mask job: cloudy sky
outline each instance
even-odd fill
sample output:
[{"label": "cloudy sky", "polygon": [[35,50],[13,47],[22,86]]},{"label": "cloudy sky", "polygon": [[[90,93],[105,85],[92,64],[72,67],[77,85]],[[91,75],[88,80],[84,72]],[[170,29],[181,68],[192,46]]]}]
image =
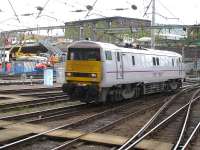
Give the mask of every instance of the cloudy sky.
[{"label": "cloudy sky", "polygon": [[[0,7],[0,32],[3,30],[9,30],[23,28],[42,26],[61,25],[65,22],[85,19],[98,18],[104,16],[108,17],[111,16],[122,16],[127,17],[138,18],[151,19],[151,6],[149,9],[146,16],[143,17],[146,8],[151,0],[90,0],[1,0]],[[156,0],[156,23],[167,24],[195,24],[200,23],[200,0]],[[95,1],[96,1],[94,8],[90,13],[90,15],[86,17],[87,12],[86,5],[93,5]],[[8,1],[10,1],[20,21],[17,20],[11,7]],[[136,10],[131,9],[131,5],[135,4],[138,9]],[[39,9],[43,7],[45,8],[38,17]],[[118,11],[115,9],[124,9]],[[75,12],[80,11],[82,12]]]}]

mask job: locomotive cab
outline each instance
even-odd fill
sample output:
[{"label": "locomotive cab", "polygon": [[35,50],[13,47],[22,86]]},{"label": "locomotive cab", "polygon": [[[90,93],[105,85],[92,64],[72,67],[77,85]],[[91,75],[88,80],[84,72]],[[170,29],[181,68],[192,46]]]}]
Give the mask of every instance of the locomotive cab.
[{"label": "locomotive cab", "polygon": [[66,70],[65,74],[66,78],[66,82],[63,86],[63,91],[68,93],[70,97],[72,97],[76,99],[78,99],[84,102],[88,102],[92,101],[97,98],[98,98],[99,84],[101,82],[102,78],[102,69],[101,54],[101,50],[100,46],[94,43],[88,42],[84,41],[86,42],[78,42],[68,47],[68,54],[66,64]]}]

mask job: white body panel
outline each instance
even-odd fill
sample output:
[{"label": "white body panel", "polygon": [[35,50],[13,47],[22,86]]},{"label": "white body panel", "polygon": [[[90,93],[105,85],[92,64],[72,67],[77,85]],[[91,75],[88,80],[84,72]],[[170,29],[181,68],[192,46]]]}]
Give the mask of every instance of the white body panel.
[{"label": "white body panel", "polygon": [[[180,79],[185,77],[185,73],[183,68],[182,59],[181,55],[177,53],[168,51],[156,50],[148,49],[144,50],[140,49],[124,48],[118,47],[112,44],[94,42],[100,45],[101,49],[101,54],[103,69],[103,76],[101,84],[100,83],[101,87],[111,87],[115,85],[122,84],[142,82],[144,83],[163,82],[172,79]],[[107,60],[106,58],[105,51],[110,51],[112,55],[112,60]],[[155,59],[159,59],[159,64],[153,64],[153,56]],[[132,57],[134,55],[135,65],[133,63]],[[119,55],[120,60],[117,59],[117,55]]]}]

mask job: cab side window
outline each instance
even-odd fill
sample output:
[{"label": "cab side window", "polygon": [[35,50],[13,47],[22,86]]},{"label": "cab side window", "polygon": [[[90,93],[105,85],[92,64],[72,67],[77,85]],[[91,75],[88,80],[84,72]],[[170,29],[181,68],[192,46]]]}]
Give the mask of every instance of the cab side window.
[{"label": "cab side window", "polygon": [[117,61],[120,61],[120,55],[118,51],[117,54]]},{"label": "cab side window", "polygon": [[174,59],[172,57],[171,61],[172,59],[172,65],[174,68]]},{"label": "cab side window", "polygon": [[156,59],[157,66],[161,65],[160,64],[158,56]]},{"label": "cab side window", "polygon": [[136,57],[132,56],[132,65],[135,66],[135,58]]},{"label": "cab side window", "polygon": [[154,56],[152,59],[153,62],[153,66],[156,66],[156,58]]},{"label": "cab side window", "polygon": [[152,57],[153,65],[154,66],[159,66],[160,65],[160,61],[158,57]]},{"label": "cab side window", "polygon": [[106,60],[112,60],[112,55],[111,51],[105,51]]}]

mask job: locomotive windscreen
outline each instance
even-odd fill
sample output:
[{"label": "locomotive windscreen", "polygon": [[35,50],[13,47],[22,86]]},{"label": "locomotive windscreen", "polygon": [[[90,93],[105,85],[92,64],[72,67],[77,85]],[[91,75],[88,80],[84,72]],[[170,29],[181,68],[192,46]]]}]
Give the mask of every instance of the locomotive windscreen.
[{"label": "locomotive windscreen", "polygon": [[98,48],[69,48],[68,51],[68,60],[80,60],[95,61],[100,61],[100,49]]}]

